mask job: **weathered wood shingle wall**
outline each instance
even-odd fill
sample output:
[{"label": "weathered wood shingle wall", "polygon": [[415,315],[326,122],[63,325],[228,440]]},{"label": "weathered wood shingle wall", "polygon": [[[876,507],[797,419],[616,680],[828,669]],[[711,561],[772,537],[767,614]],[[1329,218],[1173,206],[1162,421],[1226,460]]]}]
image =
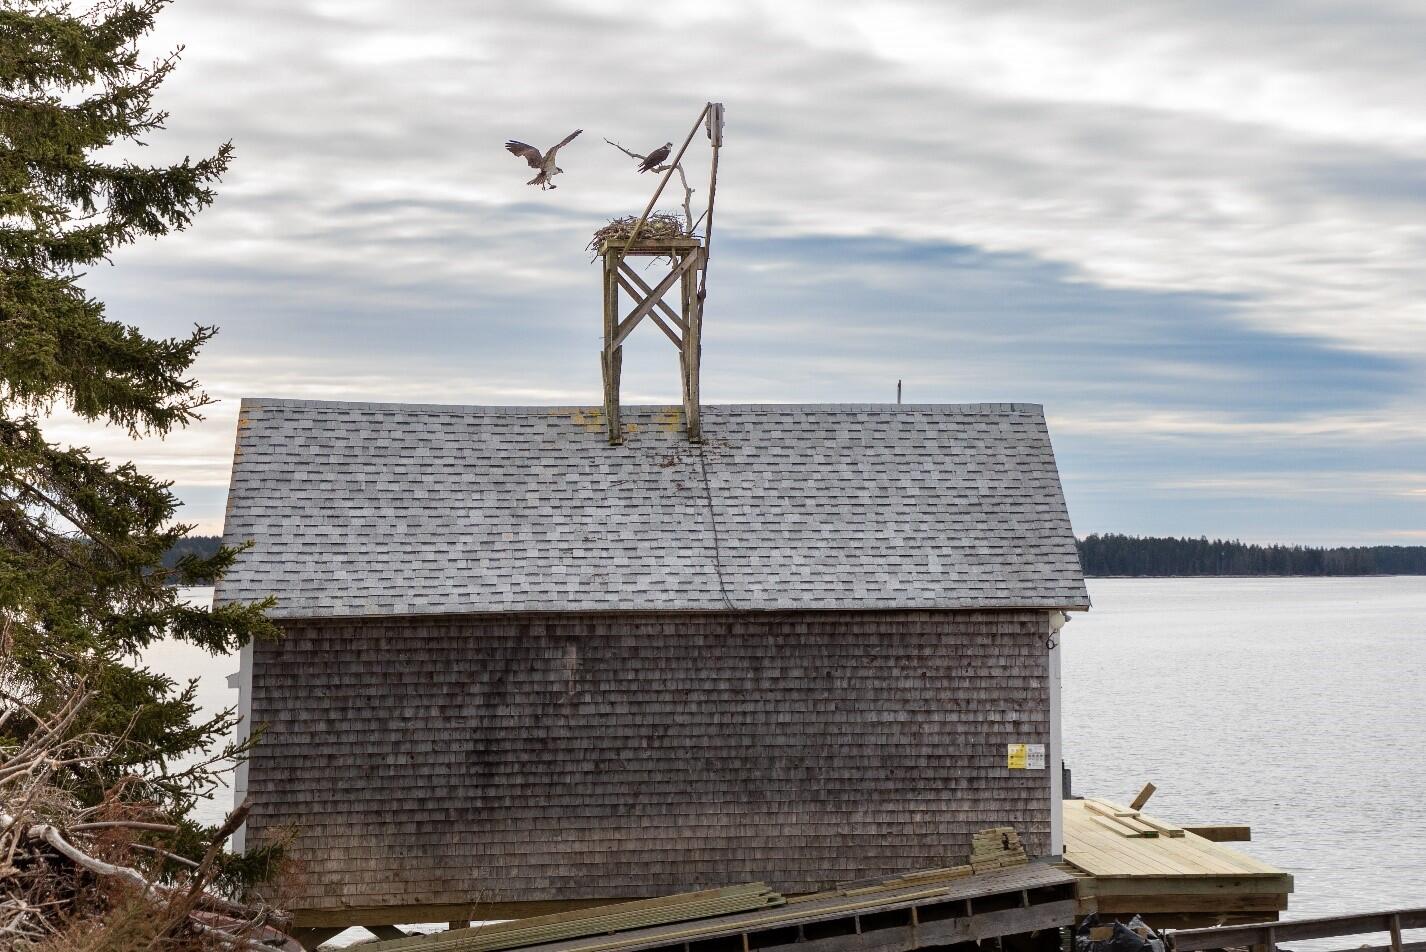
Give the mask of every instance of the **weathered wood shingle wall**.
[{"label": "weathered wood shingle wall", "polygon": [[1032,853],[1047,853],[1051,805],[1047,772],[1006,770],[1006,744],[1049,742],[1045,612],[917,611],[468,617],[288,622],[286,639],[257,647],[252,718],[268,728],[249,770],[254,839],[291,825],[302,831],[293,848],[305,885],[296,908],[642,896],[756,879],[788,892],[810,891],[838,881],[963,861],[975,829],[1012,823]]}]

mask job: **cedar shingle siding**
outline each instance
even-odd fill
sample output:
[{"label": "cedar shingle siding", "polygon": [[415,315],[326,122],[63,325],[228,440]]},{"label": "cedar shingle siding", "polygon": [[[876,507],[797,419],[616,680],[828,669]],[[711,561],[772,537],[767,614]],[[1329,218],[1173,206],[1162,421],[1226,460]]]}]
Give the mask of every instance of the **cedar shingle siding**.
[{"label": "cedar shingle siding", "polygon": [[251,716],[268,728],[250,768],[251,838],[294,824],[307,895],[293,902],[297,908],[642,896],[752,880],[797,893],[856,878],[964,861],[975,829],[1014,824],[1032,855],[1049,852],[1049,772],[1006,770],[1006,743],[1049,743],[1045,611],[846,611],[712,614],[525,615],[287,621],[284,641],[257,646]]}]

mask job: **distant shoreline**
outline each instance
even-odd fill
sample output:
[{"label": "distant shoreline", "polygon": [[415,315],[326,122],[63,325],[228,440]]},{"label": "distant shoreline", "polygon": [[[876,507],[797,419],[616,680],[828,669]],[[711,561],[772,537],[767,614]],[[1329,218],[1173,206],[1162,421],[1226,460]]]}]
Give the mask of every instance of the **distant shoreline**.
[{"label": "distant shoreline", "polygon": [[1358,546],[1318,547],[1252,544],[1234,540],[1176,537],[1143,537],[1118,534],[1092,534],[1076,541],[1081,566],[1088,577],[1337,577],[1426,576],[1426,546]]}]

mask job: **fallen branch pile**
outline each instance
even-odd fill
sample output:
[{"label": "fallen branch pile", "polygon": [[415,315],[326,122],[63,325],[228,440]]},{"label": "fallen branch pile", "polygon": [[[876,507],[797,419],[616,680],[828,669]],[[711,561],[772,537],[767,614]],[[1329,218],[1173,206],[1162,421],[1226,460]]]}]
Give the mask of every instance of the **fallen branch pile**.
[{"label": "fallen branch pile", "polygon": [[[163,836],[177,834],[180,828],[145,813],[143,806],[109,795],[100,806],[85,808],[55,780],[77,767],[102,762],[115,751],[115,739],[70,731],[89,696],[77,693],[50,715],[40,715],[11,695],[0,697],[0,905],[0,949],[35,952],[91,950],[109,952],[203,952],[221,950],[301,952],[301,946],[281,930],[289,923],[285,915],[260,903],[249,905],[225,899],[210,890],[224,843],[247,817],[247,803],[231,813],[199,861],[181,856],[163,847]],[[26,721],[19,741],[7,740],[6,724],[13,719]]]}]

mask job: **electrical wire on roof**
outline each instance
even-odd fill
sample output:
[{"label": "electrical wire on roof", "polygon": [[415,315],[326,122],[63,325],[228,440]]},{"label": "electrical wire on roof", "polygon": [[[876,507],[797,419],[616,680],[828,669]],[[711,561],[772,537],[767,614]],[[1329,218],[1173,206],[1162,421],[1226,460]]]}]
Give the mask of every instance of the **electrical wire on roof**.
[{"label": "electrical wire on roof", "polygon": [[721,561],[721,545],[716,514],[714,507],[704,453],[704,443],[700,441],[695,444],[697,453],[713,539],[714,567],[724,605],[730,610],[737,610],[728,593]]}]

